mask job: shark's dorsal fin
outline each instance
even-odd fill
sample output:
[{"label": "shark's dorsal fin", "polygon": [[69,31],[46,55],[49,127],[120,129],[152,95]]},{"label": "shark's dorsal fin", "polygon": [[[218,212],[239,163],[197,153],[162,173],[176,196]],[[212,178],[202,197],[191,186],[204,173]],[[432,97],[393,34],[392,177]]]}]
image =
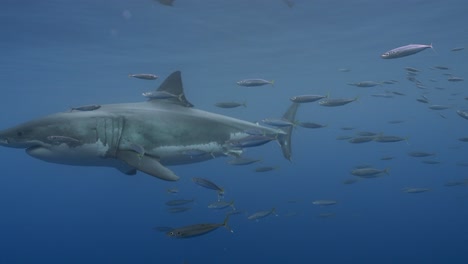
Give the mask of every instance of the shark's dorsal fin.
[{"label": "shark's dorsal fin", "polygon": [[170,98],[164,99],[150,99],[150,101],[161,101],[161,100],[186,107],[194,107],[186,98],[184,93],[182,81],[181,76],[181,71],[175,71],[167,77],[157,90],[159,92],[164,92],[175,96]]}]

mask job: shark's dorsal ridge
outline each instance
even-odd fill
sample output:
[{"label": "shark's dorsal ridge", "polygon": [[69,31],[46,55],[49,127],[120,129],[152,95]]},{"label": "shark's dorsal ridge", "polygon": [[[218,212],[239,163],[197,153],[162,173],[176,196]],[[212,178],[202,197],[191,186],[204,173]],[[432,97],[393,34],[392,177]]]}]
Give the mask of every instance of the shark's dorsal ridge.
[{"label": "shark's dorsal ridge", "polygon": [[186,107],[194,107],[186,98],[184,93],[182,81],[181,76],[181,71],[176,71],[171,73],[157,89],[158,92],[164,92],[175,96],[170,98],[164,99],[150,99],[150,101],[159,101],[161,100]]}]

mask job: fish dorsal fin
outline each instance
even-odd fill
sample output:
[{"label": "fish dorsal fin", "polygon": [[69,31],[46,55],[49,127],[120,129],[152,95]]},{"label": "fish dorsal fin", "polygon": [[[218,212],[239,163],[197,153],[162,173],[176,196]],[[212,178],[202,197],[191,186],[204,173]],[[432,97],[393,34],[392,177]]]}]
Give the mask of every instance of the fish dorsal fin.
[{"label": "fish dorsal fin", "polygon": [[186,98],[184,93],[182,81],[181,76],[181,71],[175,71],[169,75],[159,87],[156,91],[163,92],[174,95],[175,96],[170,98],[164,99],[150,99],[150,101],[157,101],[161,100],[186,107],[194,107]]}]

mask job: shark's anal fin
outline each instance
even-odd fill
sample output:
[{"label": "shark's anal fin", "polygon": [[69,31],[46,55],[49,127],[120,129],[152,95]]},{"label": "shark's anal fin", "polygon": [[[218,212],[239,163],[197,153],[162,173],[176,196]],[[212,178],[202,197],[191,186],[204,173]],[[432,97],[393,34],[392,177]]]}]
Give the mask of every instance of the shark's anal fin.
[{"label": "shark's anal fin", "polygon": [[[291,161],[291,138],[293,127],[294,126],[288,126],[280,129],[287,133],[278,135],[278,141],[281,146],[282,151],[285,158]],[[297,110],[299,106],[299,103],[293,103],[287,110],[283,115],[283,119],[287,120],[294,123]]]},{"label": "shark's anal fin", "polygon": [[[180,105],[186,107],[193,107],[193,104],[190,103],[185,96],[181,76],[181,71],[175,71],[167,77],[157,90],[159,92],[166,92],[175,96],[163,100],[171,103]],[[156,102],[161,99],[153,99],[155,100],[150,99],[150,101],[154,101]]]},{"label": "shark's anal fin", "polygon": [[122,161],[140,171],[163,180],[170,181],[176,181],[180,178],[170,170],[162,165],[158,160],[152,157],[146,155],[142,156],[139,155],[133,151],[125,151],[119,150],[117,153],[117,158]]}]

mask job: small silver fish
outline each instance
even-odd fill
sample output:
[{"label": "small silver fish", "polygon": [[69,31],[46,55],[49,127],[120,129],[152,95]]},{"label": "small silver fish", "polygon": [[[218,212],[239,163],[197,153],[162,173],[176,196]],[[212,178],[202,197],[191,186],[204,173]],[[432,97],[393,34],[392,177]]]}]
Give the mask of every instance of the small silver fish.
[{"label": "small silver fish", "polygon": [[420,98],[415,99],[419,102],[424,103],[428,103],[430,102],[426,99]]},{"label": "small silver fish", "polygon": [[380,134],[376,132],[366,131],[359,131],[355,133],[357,134],[355,135],[367,137],[372,136],[377,136]]},{"label": "small silver fish", "polygon": [[437,65],[438,66],[434,66],[433,68],[443,70],[449,70],[450,68],[449,67]]},{"label": "small silver fish", "polygon": [[323,106],[332,107],[340,106],[345,105],[352,102],[356,101],[359,98],[357,97],[353,98],[339,98],[327,99],[320,101],[319,100],[319,105]]},{"label": "small silver fish", "polygon": [[263,119],[262,122],[268,125],[278,127],[285,127],[294,126],[294,123],[290,121],[285,119],[267,118],[265,119]]},{"label": "small silver fish", "polygon": [[177,188],[169,188],[165,191],[167,191],[167,193],[174,194],[179,192],[179,189]]},{"label": "small silver fish", "polygon": [[253,170],[256,172],[266,172],[278,169],[278,167],[269,166],[266,166],[262,167],[258,167]]},{"label": "small silver fish", "polygon": [[326,98],[329,96],[319,95],[297,95],[299,96],[294,96],[289,99],[293,102],[300,103],[305,103],[314,102],[324,98]]},{"label": "small silver fish", "polygon": [[70,111],[91,111],[96,110],[102,107],[100,105],[96,105],[94,104],[92,105],[87,105],[76,107],[72,107]]},{"label": "small silver fish", "polygon": [[297,125],[304,128],[308,128],[313,129],[326,127],[327,125],[311,122],[298,122]]},{"label": "small silver fish", "polygon": [[337,204],[337,201],[333,200],[316,200],[312,202],[312,204],[317,205],[324,206],[328,206]]},{"label": "small silver fish", "polygon": [[242,106],[246,107],[246,103],[232,102],[219,102],[215,104],[216,107],[223,108],[235,108],[241,106]]},{"label": "small silver fish", "polygon": [[456,48],[452,48],[451,51],[453,52],[460,51],[466,49],[463,47],[454,47]]},{"label": "small silver fish", "polygon": [[384,143],[397,142],[407,140],[409,139],[406,137],[393,136],[383,135],[379,135],[381,136],[376,136],[374,139],[374,141]]},{"label": "small silver fish", "polygon": [[405,70],[410,72],[417,73],[421,71],[417,69],[412,67],[405,67]]},{"label": "small silver fish", "polygon": [[459,186],[468,186],[468,179],[464,179],[466,180],[456,181],[449,181],[444,184],[444,186],[448,187]]},{"label": "small silver fish", "polygon": [[216,201],[208,205],[208,208],[213,209],[223,209],[230,206],[233,210],[237,210],[236,209],[234,205],[234,200],[233,200],[229,202],[221,200],[222,201]]},{"label": "small silver fish", "polygon": [[143,96],[148,98],[151,99],[166,99],[175,98],[179,98],[179,96],[175,95],[165,91],[148,91],[150,92],[146,92],[142,93]]},{"label": "small silver fish", "polygon": [[427,188],[406,188],[402,190],[404,191],[402,192],[409,193],[421,193],[426,192],[431,190]]},{"label": "small silver fish", "polygon": [[362,81],[360,82],[352,83],[348,83],[348,85],[350,85],[358,87],[373,87],[378,85],[382,85],[381,83],[373,81]]},{"label": "small silver fish", "polygon": [[383,173],[387,174],[388,176],[389,172],[389,168],[386,168],[382,170],[374,168],[370,167],[372,168],[367,168],[355,169],[351,171],[351,174],[357,176],[364,178],[373,178],[377,177]]},{"label": "small silver fish", "polygon": [[262,160],[260,159],[256,159],[244,157],[238,157],[234,159],[228,161],[228,164],[233,165],[248,165],[254,163],[259,162]]},{"label": "small silver fish", "polygon": [[237,82],[237,85],[241,86],[250,87],[261,86],[269,84],[274,85],[274,80],[268,81],[269,80],[259,79],[244,79],[246,80],[241,80]]},{"label": "small silver fish", "polygon": [[468,110],[457,110],[456,113],[461,117],[468,120]]},{"label": "small silver fish", "polygon": [[347,185],[356,183],[357,181],[358,183],[358,179],[356,178],[352,178],[344,180],[343,181],[342,183]]},{"label": "small silver fish", "polygon": [[431,105],[427,108],[434,110],[443,110],[451,108],[449,107],[451,106],[441,105]]},{"label": "small silver fish", "polygon": [[226,143],[230,146],[236,148],[241,148],[254,147],[262,145],[276,139],[274,137],[263,135],[250,135],[243,138],[235,140],[228,140]]},{"label": "small silver fish", "polygon": [[434,153],[425,152],[417,151],[412,151],[414,152],[409,152],[408,155],[414,157],[426,157],[433,156],[436,154]]},{"label": "small silver fish", "polygon": [[171,207],[166,210],[170,213],[180,213],[188,211],[192,208],[188,207]]},{"label": "small silver fish", "polygon": [[432,44],[427,45],[423,44],[408,44],[410,45],[403,46],[390,50],[386,52],[381,55],[381,58],[386,59],[390,59],[399,58],[415,54],[429,48],[433,49],[433,48]]},{"label": "small silver fish", "polygon": [[389,94],[372,94],[371,96],[375,97],[384,98],[393,98],[393,95]]},{"label": "small silver fish", "polygon": [[348,140],[349,143],[352,143],[357,144],[369,142],[373,141],[375,137],[373,136],[358,136],[360,137],[355,137]]},{"label": "small silver fish", "polygon": [[229,218],[229,214],[225,219],[223,223],[207,223],[191,225],[173,229],[173,230],[167,232],[166,235],[170,237],[179,238],[189,238],[198,236],[206,234],[217,229],[218,228],[223,226],[231,232],[233,232],[228,225]]},{"label": "small silver fish", "polygon": [[199,185],[208,189],[214,190],[218,192],[218,194],[223,195],[224,193],[224,189],[220,187],[211,181],[207,179],[203,178],[193,177],[192,180],[195,184]]},{"label": "small silver fish", "polygon": [[276,209],[274,208],[270,209],[272,210],[259,211],[249,216],[248,217],[249,220],[257,220],[258,222],[258,219],[264,218],[272,214],[275,214]]},{"label": "small silver fish", "polygon": [[451,82],[459,82],[464,80],[465,79],[460,77],[454,76],[450,76],[447,80]]},{"label": "small silver fish", "polygon": [[330,218],[335,217],[335,213],[330,212],[327,212],[323,213],[318,214],[318,216],[316,217],[321,218]]},{"label": "small silver fish", "polygon": [[159,78],[159,76],[153,74],[149,74],[144,73],[140,74],[130,74],[127,76],[140,79],[149,80],[155,80]]},{"label": "small silver fish", "polygon": [[176,206],[183,205],[194,202],[194,199],[177,199],[175,200],[170,200],[165,203],[166,205],[171,206]]},{"label": "small silver fish", "polygon": [[352,136],[348,136],[344,135],[342,136],[338,136],[337,135],[336,140],[347,140],[352,139]]},{"label": "small silver fish", "polygon": [[422,160],[421,162],[425,164],[436,165],[436,164],[440,164],[442,162],[435,160]]}]

